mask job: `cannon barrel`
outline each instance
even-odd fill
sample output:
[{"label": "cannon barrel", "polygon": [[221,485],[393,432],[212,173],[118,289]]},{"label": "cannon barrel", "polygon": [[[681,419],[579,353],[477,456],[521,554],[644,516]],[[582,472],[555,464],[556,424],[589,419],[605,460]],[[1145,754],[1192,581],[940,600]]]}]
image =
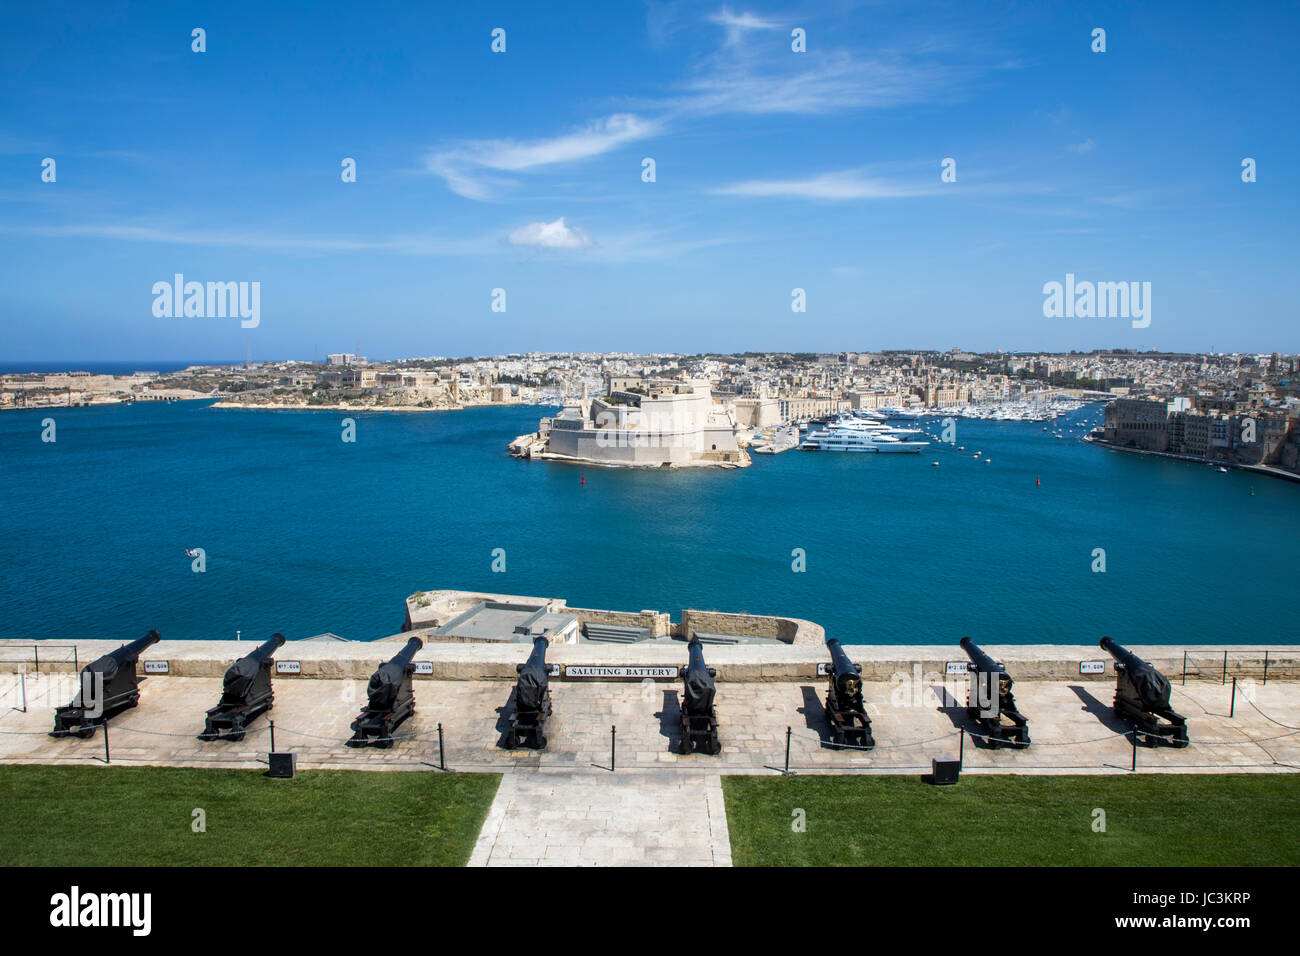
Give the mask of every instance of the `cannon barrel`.
[{"label": "cannon barrel", "polygon": [[103,656],[113,658],[118,664],[134,661],[146,649],[161,640],[159,632],[155,630],[151,630],[142,637]]},{"label": "cannon barrel", "polygon": [[123,645],[117,649],[101,656],[83,668],[83,672],[101,673],[111,680],[122,666],[129,665],[133,667],[140,654],[146,649],[161,640],[160,634],[155,630],[150,630],[146,635],[128,644]]},{"label": "cannon barrel", "polygon": [[984,672],[1000,673],[1005,671],[1005,667],[991,658],[969,637],[963,637],[959,643],[962,648],[968,655],[979,671]]},{"label": "cannon barrel", "polygon": [[853,664],[837,639],[832,638],[827,641],[827,647],[831,655],[833,678],[841,693],[851,696],[856,695],[861,687],[861,679],[857,666]]},{"label": "cannon barrel", "polygon": [[1145,665],[1145,662],[1106,635],[1100,642],[1100,647],[1110,653],[1115,660],[1127,666],[1140,665]]},{"label": "cannon barrel", "polygon": [[269,639],[260,645],[245,657],[259,663],[271,657],[277,649],[285,643],[286,639],[284,635],[277,632]]},{"label": "cannon barrel", "polygon": [[549,645],[549,639],[543,635],[534,638],[532,651],[524,664],[518,666],[518,672],[537,667],[545,668],[545,662],[546,652]]},{"label": "cannon barrel", "polygon": [[402,651],[392,657],[388,663],[402,666],[404,668],[410,664],[416,652],[423,646],[423,640],[413,637],[407,642]]}]

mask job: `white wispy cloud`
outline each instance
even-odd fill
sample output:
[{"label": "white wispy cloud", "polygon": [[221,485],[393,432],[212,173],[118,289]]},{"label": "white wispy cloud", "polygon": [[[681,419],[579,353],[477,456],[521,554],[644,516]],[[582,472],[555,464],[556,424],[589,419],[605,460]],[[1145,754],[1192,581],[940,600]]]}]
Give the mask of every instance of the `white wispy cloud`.
[{"label": "white wispy cloud", "polygon": [[425,155],[426,170],[443,178],[454,192],[467,198],[482,200],[494,198],[514,181],[494,174],[520,172],[540,167],[572,163],[598,156],[625,145],[658,134],[661,122],[629,113],[618,113],[588,123],[585,127],[553,137],[526,141],[506,139],[468,141]]},{"label": "white wispy cloud", "polygon": [[1095,148],[1095,142],[1092,138],[1089,138],[1077,144],[1068,145],[1067,147],[1070,151],[1080,153],[1086,153]]},{"label": "white wispy cloud", "polygon": [[933,195],[939,191],[937,186],[924,186],[892,182],[868,175],[858,169],[825,173],[811,178],[778,180],[751,180],[735,183],[712,190],[714,195],[740,196],[766,198],[791,198],[830,201],[879,200]]},{"label": "white wispy cloud", "polygon": [[566,225],[565,218],[561,217],[551,222],[536,222],[520,227],[509,234],[508,241],[513,245],[552,249],[574,249],[585,248],[591,244],[591,240],[583,230]]},{"label": "white wispy cloud", "polygon": [[418,233],[377,239],[350,237],[299,236],[247,231],[188,229],[154,225],[122,224],[70,224],[59,226],[18,226],[0,225],[0,233],[19,234],[50,238],[79,238],[181,245],[251,248],[291,252],[343,252],[372,251],[424,255],[484,254],[494,251],[500,240],[491,236],[465,237],[458,238]]},{"label": "white wispy cloud", "polygon": [[758,30],[769,30],[778,29],[779,25],[773,21],[765,19],[754,14],[746,12],[738,14],[732,12],[728,7],[724,6],[721,10],[708,17],[710,22],[723,26],[726,31],[726,43],[733,46],[748,32]]},{"label": "white wispy cloud", "polygon": [[212,230],[177,228],[166,225],[86,223],[62,225],[22,225],[0,224],[0,235],[6,234],[61,239],[83,239],[267,250],[272,252],[325,254],[364,252],[433,257],[518,255],[522,248],[580,250],[585,261],[616,263],[674,259],[710,248],[752,240],[754,236],[682,236],[678,230],[645,229],[629,232],[612,231],[597,242],[583,230],[567,224],[564,216],[550,223],[538,222],[519,227],[507,234],[498,232],[462,237],[417,233],[375,238],[338,236],[272,234],[251,230]]}]

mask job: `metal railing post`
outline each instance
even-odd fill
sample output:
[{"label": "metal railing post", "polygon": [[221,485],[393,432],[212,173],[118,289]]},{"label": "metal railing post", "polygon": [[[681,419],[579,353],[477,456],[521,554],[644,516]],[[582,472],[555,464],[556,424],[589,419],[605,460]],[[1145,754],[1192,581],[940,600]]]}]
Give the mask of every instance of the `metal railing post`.
[{"label": "metal railing post", "polygon": [[1132,750],[1132,757],[1131,772],[1136,772],[1137,746],[1137,731],[1133,729],[1131,738]]},{"label": "metal railing post", "polygon": [[1226,684],[1226,675],[1228,660],[1228,653],[1225,649],[1222,675],[1221,684]]},{"label": "metal railing post", "polygon": [[616,725],[611,725],[611,772],[615,772],[616,744]]},{"label": "metal railing post", "polygon": [[1182,680],[1182,685],[1186,686],[1185,685],[1186,681],[1187,665],[1187,652],[1185,649],[1183,657]]},{"label": "metal railing post", "polygon": [[791,726],[787,726],[785,756],[784,775],[790,775],[790,754],[792,731]]},{"label": "metal railing post", "polygon": [[965,732],[964,727],[959,729],[959,770],[964,769],[964,746]]},{"label": "metal railing post", "polygon": [[35,668],[35,673],[39,674],[39,660],[38,645],[34,644],[33,647],[34,662]]},{"label": "metal railing post", "polygon": [[20,680],[22,695],[22,713],[27,713],[27,702],[25,690],[25,665],[20,668]]},{"label": "metal railing post", "polygon": [[1232,694],[1230,706],[1230,712],[1229,717],[1232,718],[1235,716],[1235,699],[1237,688],[1237,679],[1235,675],[1232,684]]},{"label": "metal railing post", "polygon": [[105,760],[106,764],[111,763],[111,759],[109,741],[109,725],[106,720],[103,725],[104,733],[104,738]]},{"label": "metal railing post", "polygon": [[446,771],[444,741],[443,726],[440,722],[438,725],[439,753],[440,757],[440,769]]},{"label": "metal railing post", "polygon": [[1267,682],[1267,677],[1269,658],[1269,653],[1266,648],[1264,659],[1263,674],[1263,685],[1266,686]]},{"label": "metal railing post", "polygon": [[270,732],[270,752],[276,752],[275,743],[275,727],[274,720],[269,720]]}]

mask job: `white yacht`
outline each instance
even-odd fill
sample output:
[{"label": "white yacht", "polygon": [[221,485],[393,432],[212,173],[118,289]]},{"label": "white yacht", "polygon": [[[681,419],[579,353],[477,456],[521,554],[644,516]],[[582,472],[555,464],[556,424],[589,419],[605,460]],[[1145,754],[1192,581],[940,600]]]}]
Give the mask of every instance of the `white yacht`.
[{"label": "white yacht", "polygon": [[809,431],[797,448],[806,451],[824,451],[917,454],[930,443],[923,441],[908,441],[884,431],[847,427],[833,424],[823,428]]}]

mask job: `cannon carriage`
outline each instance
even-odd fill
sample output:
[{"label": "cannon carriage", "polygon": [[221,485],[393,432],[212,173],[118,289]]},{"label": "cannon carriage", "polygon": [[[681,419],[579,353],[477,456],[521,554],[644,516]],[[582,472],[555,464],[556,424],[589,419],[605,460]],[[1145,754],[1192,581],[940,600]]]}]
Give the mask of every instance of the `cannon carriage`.
[{"label": "cannon carriage", "polygon": [[871,733],[871,722],[866,712],[862,694],[861,666],[852,662],[837,639],[831,638],[825,643],[832,659],[828,671],[828,686],[825,709],[830,728],[832,747],[874,748],[875,740]]},{"label": "cannon carriage", "polygon": [[1113,708],[1115,715],[1128,723],[1151,745],[1163,744],[1176,748],[1188,747],[1190,741],[1185,718],[1170,707],[1172,687],[1167,678],[1153,666],[1108,637],[1102,637],[1100,644],[1115,660],[1117,682]]},{"label": "cannon carriage", "polygon": [[547,742],[544,732],[545,722],[552,712],[548,667],[545,658],[549,640],[545,635],[534,638],[532,651],[524,663],[517,665],[517,675],[514,710],[509,719],[509,729],[506,734],[504,745],[507,749],[513,749],[522,744],[536,750],[545,749]]},{"label": "cannon carriage", "polygon": [[1005,744],[1018,749],[1029,748],[1030,742],[1027,718],[1018,711],[1012,690],[1014,683],[1003,664],[992,659],[968,637],[963,637],[959,643],[970,658],[967,714],[979,725],[985,739],[994,747]]},{"label": "cannon carriage", "polygon": [[156,630],[150,630],[145,636],[98,658],[82,669],[79,675],[79,689],[71,703],[57,708],[51,737],[59,738],[74,735],[83,739],[91,739],[96,728],[105,724],[110,718],[127,709],[137,706],[140,696],[139,683],[146,678],[137,675],[136,664],[141,653],[162,639]]},{"label": "cannon carriage", "polygon": [[233,663],[224,675],[222,695],[217,705],[206,712],[205,727],[198,739],[206,741],[220,740],[236,742],[244,739],[248,724],[273,707],[272,670],[274,666],[273,653],[287,641],[283,634],[277,633],[253,651]]},{"label": "cannon carriage", "polygon": [[346,742],[349,747],[375,746],[386,749],[392,747],[394,734],[399,726],[415,712],[413,687],[414,655],[423,645],[421,639],[412,637],[401,651],[379,667],[371,677],[367,686],[368,701],[358,717],[350,724],[354,735]]}]

